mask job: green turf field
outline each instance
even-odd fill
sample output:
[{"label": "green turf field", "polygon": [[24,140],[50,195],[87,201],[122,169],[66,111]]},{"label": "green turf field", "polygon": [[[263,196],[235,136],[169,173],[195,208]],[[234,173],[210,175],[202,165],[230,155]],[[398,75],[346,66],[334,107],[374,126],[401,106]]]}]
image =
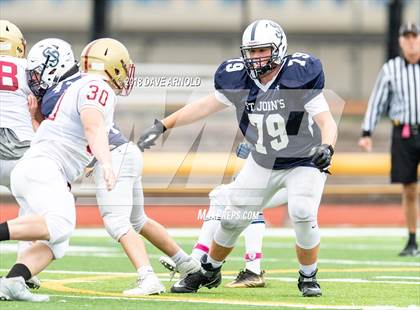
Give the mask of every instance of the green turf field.
[{"label": "green turf field", "polygon": [[[420,304],[420,258],[401,258],[396,255],[403,245],[403,237],[323,237],[318,276],[323,290],[323,297],[309,299],[301,297],[296,285],[297,273],[297,264],[294,253],[294,242],[292,238],[285,237],[279,238],[270,237],[265,239],[263,267],[266,271],[267,287],[250,289],[226,289],[222,284],[219,288],[210,290],[203,288],[198,294],[178,295],[167,293],[163,295],[143,298],[126,298],[121,295],[122,290],[134,287],[136,278],[133,268],[117,244],[106,237],[74,237],[71,241],[71,249],[66,257],[52,264],[45,272],[40,275],[43,285],[39,292],[50,294],[51,302],[41,304],[31,304],[30,309],[206,309],[215,309],[223,304],[225,309],[268,309],[272,308],[295,309],[394,309],[401,307],[416,309]],[[243,265],[243,242],[242,240],[223,267],[224,284],[232,279]],[[1,275],[15,262],[14,243],[2,243],[0,265]],[[154,268],[169,289],[170,285],[169,276],[156,260],[160,253],[148,244]],[[20,302],[0,302],[0,309],[28,309],[28,304]],[[188,251],[192,248],[196,238],[177,238],[181,246]]]}]

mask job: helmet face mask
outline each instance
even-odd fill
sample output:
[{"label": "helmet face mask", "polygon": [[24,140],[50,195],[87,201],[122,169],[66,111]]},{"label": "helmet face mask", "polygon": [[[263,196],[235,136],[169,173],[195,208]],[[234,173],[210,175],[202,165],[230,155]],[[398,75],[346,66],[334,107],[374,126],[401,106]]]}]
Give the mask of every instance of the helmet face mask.
[{"label": "helmet face mask", "polygon": [[[241,46],[241,52],[244,62],[247,71],[251,78],[258,79],[271,71],[276,68],[278,64],[277,60],[279,51],[277,46],[273,43],[271,44],[264,44],[252,46]],[[266,56],[256,57],[252,55],[252,50],[259,50],[261,49],[270,49],[270,55]]]},{"label": "helmet face mask", "polygon": [[39,66],[31,70],[26,70],[28,85],[30,89],[35,96],[39,98],[43,96],[48,88],[48,85],[44,82],[43,81],[42,77],[45,66]]},{"label": "helmet face mask", "polygon": [[[243,34],[242,41],[241,52],[248,75],[253,79],[259,79],[265,75],[270,73],[282,63],[287,51],[287,39],[280,25],[270,20],[257,20],[249,25],[245,30]],[[252,56],[254,50],[271,49],[271,55],[259,57]]]},{"label": "helmet face mask", "polygon": [[114,67],[114,78],[106,69],[105,71],[109,78],[110,85],[114,90],[117,95],[124,96],[128,96],[131,92],[134,85],[135,65],[131,61],[127,64],[121,60],[121,65],[123,69],[123,73],[122,71]]},{"label": "helmet face mask", "polygon": [[132,63],[131,63],[124,67],[126,67],[126,75],[127,77],[124,82],[123,87],[123,88],[120,95],[123,96],[128,96],[131,92],[133,88],[134,84],[135,70],[135,65]]}]

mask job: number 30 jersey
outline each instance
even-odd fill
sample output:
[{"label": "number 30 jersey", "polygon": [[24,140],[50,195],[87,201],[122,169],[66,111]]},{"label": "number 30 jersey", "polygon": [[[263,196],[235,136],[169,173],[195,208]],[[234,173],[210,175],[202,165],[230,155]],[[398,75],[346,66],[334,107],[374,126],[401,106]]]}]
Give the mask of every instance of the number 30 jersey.
[{"label": "number 30 jersey", "polygon": [[298,166],[312,166],[310,152],[313,147],[321,144],[321,137],[320,130],[313,120],[313,116],[329,109],[322,92],[324,85],[324,75],[321,63],[318,59],[310,55],[301,53],[295,53],[284,58],[280,72],[270,81],[264,85],[257,80],[251,79],[247,73],[242,58],[228,60],[221,64],[214,75],[215,95],[218,100],[226,104],[235,106],[240,130],[248,141],[255,146],[252,155],[255,161],[265,168],[278,170],[292,168]]},{"label": "number 30 jersey", "polygon": [[42,122],[35,135],[30,148],[25,154],[23,159],[31,158],[41,156],[53,159],[62,169],[68,181],[73,182],[83,171],[84,167],[94,158],[88,146],[80,116],[80,111],[84,108],[92,108],[96,109],[103,114],[106,130],[109,131],[113,122],[113,117],[116,100],[116,95],[112,89],[100,76],[90,75],[84,75],[82,78],[76,81],[62,94],[48,118]]},{"label": "number 30 jersey", "polygon": [[0,56],[0,128],[8,128],[13,130],[21,141],[26,140],[31,140],[34,134],[32,126],[30,114],[28,108],[28,102],[27,98],[30,92],[27,82],[25,70],[27,65],[25,59],[8,56]]}]

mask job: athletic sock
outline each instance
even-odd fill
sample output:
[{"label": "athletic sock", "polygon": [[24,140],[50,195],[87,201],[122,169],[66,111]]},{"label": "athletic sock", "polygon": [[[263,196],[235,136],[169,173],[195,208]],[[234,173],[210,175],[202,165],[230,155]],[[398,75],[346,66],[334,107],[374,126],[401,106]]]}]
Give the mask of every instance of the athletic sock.
[{"label": "athletic sock", "polygon": [[196,244],[193,249],[191,256],[200,261],[203,255],[208,253],[209,252],[209,248],[214,236],[215,232],[220,225],[220,220],[216,220],[212,219],[204,222],[201,229],[199,238]]},{"label": "athletic sock", "polygon": [[212,267],[216,269],[217,268],[221,266],[222,266],[223,262],[224,261],[219,261],[212,259],[209,255],[207,258],[207,262],[210,263],[211,263]]},{"label": "athletic sock", "polygon": [[300,270],[304,275],[309,276],[310,276],[316,271],[317,267],[317,262],[313,263],[315,264],[307,265],[300,265]]},{"label": "athletic sock", "polygon": [[245,256],[246,265],[246,269],[250,270],[251,271],[256,274],[260,275],[261,273],[261,263],[262,253],[246,253]]},{"label": "athletic sock", "polygon": [[190,258],[181,248],[175,255],[170,258],[173,260],[173,261],[177,266],[182,263],[187,261],[191,259]]},{"label": "athletic sock", "polygon": [[6,276],[6,278],[23,277],[25,281],[28,281],[30,278],[31,280],[32,275],[30,271],[26,265],[19,263],[18,263],[14,265]]},{"label": "athletic sock", "polygon": [[0,241],[10,240],[10,234],[8,224],[7,222],[4,222],[0,224]]},{"label": "athletic sock", "polygon": [[260,213],[258,219],[255,220],[245,229],[244,233],[246,253],[244,257],[246,264],[246,269],[247,269],[257,274],[261,274],[262,247],[263,239],[264,234],[266,225],[262,213]]},{"label": "athletic sock", "polygon": [[137,273],[139,278],[141,279],[145,278],[148,274],[153,274],[154,272],[152,266],[148,265],[144,266],[143,266],[137,269]]},{"label": "athletic sock", "polygon": [[413,233],[410,232],[409,235],[408,244],[413,245],[417,244],[416,243],[416,234],[415,232]]}]

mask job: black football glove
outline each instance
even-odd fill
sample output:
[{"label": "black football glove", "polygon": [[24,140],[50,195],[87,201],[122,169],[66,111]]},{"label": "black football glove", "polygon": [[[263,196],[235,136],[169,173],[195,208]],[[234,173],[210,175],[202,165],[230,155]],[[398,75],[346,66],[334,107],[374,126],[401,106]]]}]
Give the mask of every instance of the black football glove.
[{"label": "black football glove", "polygon": [[142,134],[137,142],[137,146],[139,147],[141,151],[145,151],[143,150],[148,149],[152,146],[155,145],[155,142],[167,129],[162,122],[156,119],[155,118],[154,125],[145,130],[146,131]]},{"label": "black football glove", "polygon": [[327,144],[323,144],[321,145],[313,148],[311,152],[312,158],[312,162],[317,168],[323,172],[328,172],[328,169],[331,164],[331,160],[334,153],[334,150],[332,146]]}]

